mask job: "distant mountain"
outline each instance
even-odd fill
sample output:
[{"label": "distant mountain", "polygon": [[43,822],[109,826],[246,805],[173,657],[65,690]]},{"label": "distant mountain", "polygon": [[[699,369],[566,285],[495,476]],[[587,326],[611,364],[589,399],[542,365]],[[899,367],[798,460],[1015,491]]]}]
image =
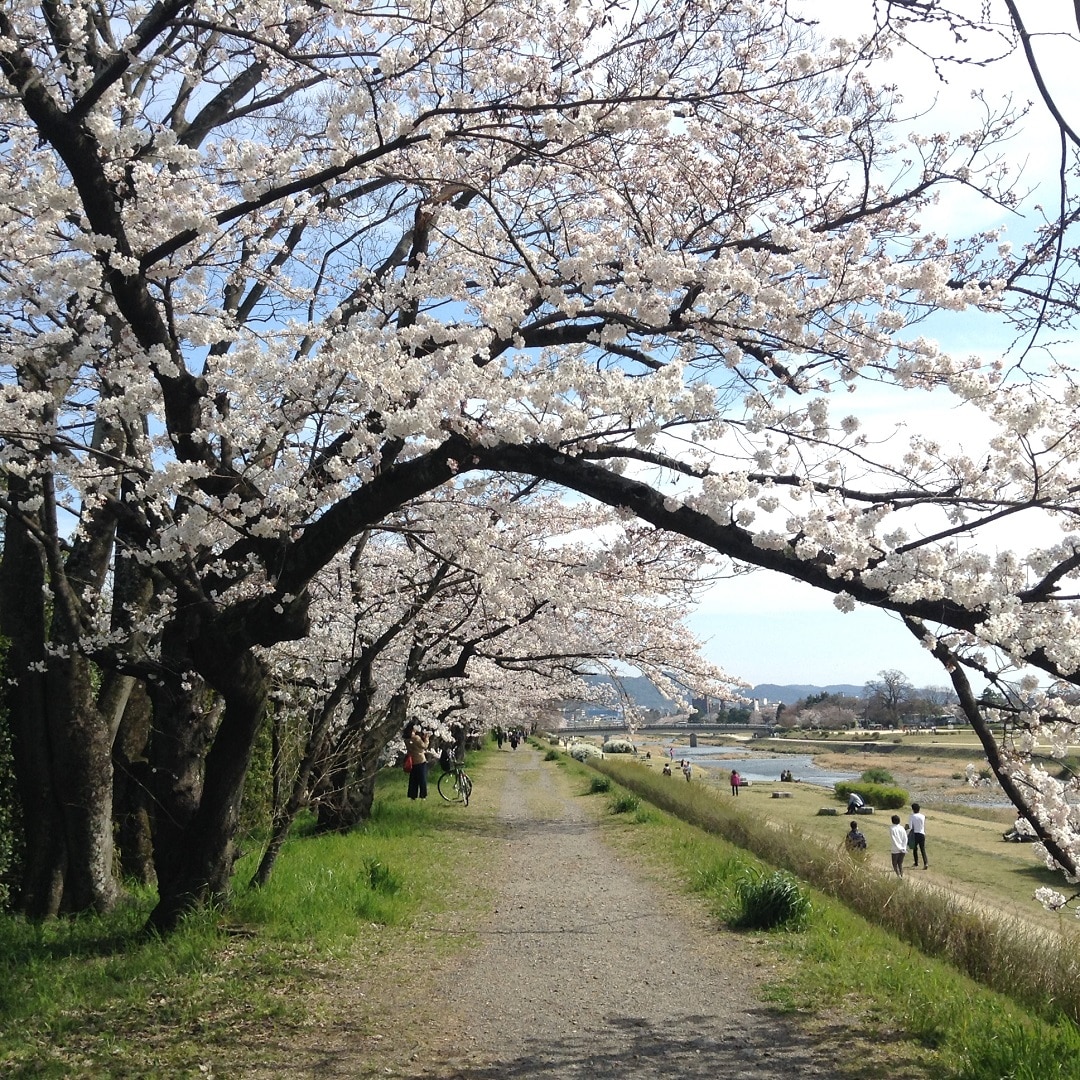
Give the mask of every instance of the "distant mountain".
[{"label": "distant mountain", "polygon": [[[605,674],[585,675],[585,681],[595,687],[610,687],[612,691],[611,703],[614,704],[620,689],[639,709],[671,713],[683,711],[688,707],[688,701],[674,702],[664,697],[650,680],[641,676],[624,676],[617,679]],[[742,692],[742,696],[749,699],[762,699],[774,703],[792,704],[804,698],[825,692],[862,698],[864,691],[863,685],[845,684],[814,685],[800,684],[760,684]],[[599,705],[585,706],[585,713],[611,715],[619,710]]]},{"label": "distant mountain", "polygon": [[771,702],[788,704],[789,705],[809,696],[825,692],[861,698],[864,692],[864,685],[842,684],[831,684],[822,686],[798,684],[760,684],[743,693],[745,697],[766,699]]},{"label": "distant mountain", "polygon": [[[622,676],[617,679],[605,674],[585,675],[585,682],[594,687],[611,687],[613,703],[620,692],[626,695],[638,708],[656,710],[662,713],[674,713],[686,708],[685,703],[673,702],[662,695],[653,683],[645,676]],[[611,711],[602,707],[594,707],[600,712]]]}]

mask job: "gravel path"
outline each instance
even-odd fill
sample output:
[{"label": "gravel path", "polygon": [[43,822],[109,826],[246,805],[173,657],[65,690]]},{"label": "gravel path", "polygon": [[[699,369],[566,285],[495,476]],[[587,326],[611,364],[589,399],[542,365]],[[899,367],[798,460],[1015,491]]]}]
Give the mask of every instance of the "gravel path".
[{"label": "gravel path", "polygon": [[836,1075],[835,1058],[827,1043],[811,1041],[759,1002],[756,988],[763,976],[753,938],[724,932],[697,904],[652,878],[633,856],[620,855],[605,843],[595,818],[601,799],[574,797],[564,773],[529,747],[493,755],[475,804],[462,812],[492,815],[491,827],[505,851],[497,862],[496,908],[473,927],[445,925],[445,932],[474,931],[480,944],[454,959],[455,977],[439,979],[435,1011],[443,1019],[439,1036],[421,1043],[405,1075],[443,1080],[493,1080],[507,1078],[619,1078],[623,1080],[805,1077]]}]

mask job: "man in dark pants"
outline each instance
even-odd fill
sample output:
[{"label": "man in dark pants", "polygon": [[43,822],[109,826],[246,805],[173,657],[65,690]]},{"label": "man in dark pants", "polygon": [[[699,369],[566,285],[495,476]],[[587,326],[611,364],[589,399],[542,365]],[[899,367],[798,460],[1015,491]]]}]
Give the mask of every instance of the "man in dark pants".
[{"label": "man in dark pants", "polygon": [[911,803],[911,812],[908,825],[909,837],[909,845],[913,854],[913,863],[915,867],[919,867],[919,855],[921,851],[924,870],[928,867],[925,844],[925,815],[920,813],[920,803]]}]

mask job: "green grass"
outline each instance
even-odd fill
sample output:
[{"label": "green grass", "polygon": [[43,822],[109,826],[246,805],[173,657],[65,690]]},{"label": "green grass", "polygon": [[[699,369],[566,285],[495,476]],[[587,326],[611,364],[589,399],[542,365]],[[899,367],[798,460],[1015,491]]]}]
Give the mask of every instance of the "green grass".
[{"label": "green grass", "polygon": [[[833,1080],[866,1080],[902,1077],[906,1080],[1078,1080],[1080,1076],[1080,1032],[1058,1002],[1043,996],[1030,1008],[963,975],[942,959],[930,956],[816,888],[804,886],[811,909],[799,934],[768,934],[761,937],[762,963],[776,971],[766,993],[774,1007],[797,1014],[800,1023],[839,1049]],[[731,925],[741,882],[767,879],[777,867],[711,831],[718,800],[704,785],[663,784],[651,789],[686,818],[657,810],[646,830],[621,824],[625,817],[607,817],[615,842],[649,862],[656,877],[702,896],[717,919]],[[882,878],[889,889],[872,897],[900,907],[918,893],[864,868],[857,859],[834,863],[848,877],[873,888],[873,878]],[[977,922],[962,931],[975,950],[986,946]],[[624,780],[626,766],[614,770],[607,761],[599,766]],[[1041,958],[1025,956],[1019,962],[1027,969]],[[932,914],[917,906],[910,909],[918,919]],[[771,852],[775,857],[785,850],[782,842]],[[754,827],[743,821],[734,831]]]},{"label": "green grass", "polygon": [[[268,884],[260,890],[239,886],[229,910],[212,910],[187,918],[178,932],[163,940],[146,937],[141,930],[155,897],[141,893],[109,916],[58,920],[36,925],[17,918],[0,918],[0,1075],[13,1080],[73,1080],[104,1077],[140,1079],[237,1075],[253,1044],[265,1060],[292,1032],[301,1035],[319,1022],[319,988],[342,963],[390,969],[409,953],[412,922],[455,904],[484,902],[483,874],[465,871],[479,856],[471,839],[468,811],[429,798],[425,803],[408,803],[400,773],[389,770],[380,778],[372,821],[348,835],[298,836],[288,842]],[[235,882],[246,883],[261,852],[255,843],[236,867]],[[446,934],[432,948],[458,949],[467,938]],[[462,868],[461,877],[446,874],[448,863]]]}]

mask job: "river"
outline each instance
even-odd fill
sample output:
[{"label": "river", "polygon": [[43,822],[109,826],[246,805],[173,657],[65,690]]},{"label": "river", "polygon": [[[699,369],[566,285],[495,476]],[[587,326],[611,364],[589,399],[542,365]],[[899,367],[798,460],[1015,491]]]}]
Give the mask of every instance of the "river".
[{"label": "river", "polygon": [[839,781],[857,779],[860,774],[856,771],[840,771],[824,769],[816,765],[810,755],[773,755],[766,752],[750,749],[733,752],[730,747],[702,746],[695,747],[675,746],[675,760],[688,759],[692,764],[720,773],[728,773],[735,768],[743,778],[752,783],[778,783],[782,770],[790,770],[795,780],[830,788]]}]

